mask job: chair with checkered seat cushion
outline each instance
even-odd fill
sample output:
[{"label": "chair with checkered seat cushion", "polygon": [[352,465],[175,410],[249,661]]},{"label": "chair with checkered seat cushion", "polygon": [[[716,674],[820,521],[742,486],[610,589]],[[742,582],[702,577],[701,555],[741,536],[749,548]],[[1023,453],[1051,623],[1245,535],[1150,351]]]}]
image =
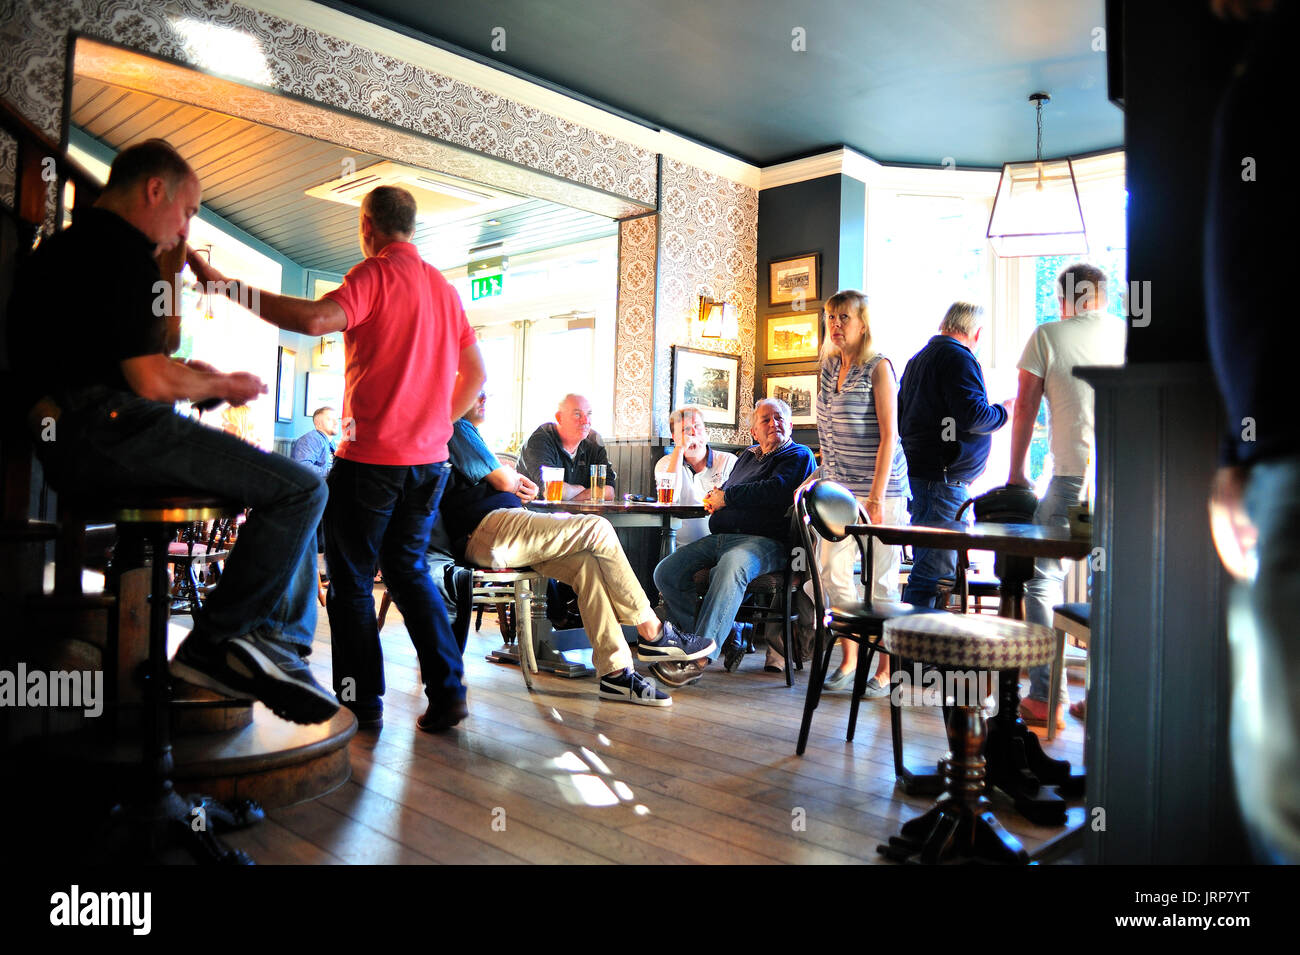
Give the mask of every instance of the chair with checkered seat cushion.
[{"label": "chair with checkered seat cushion", "polygon": [[[864,651],[859,654],[846,740],[853,741],[860,701],[877,652],[884,622],[895,617],[940,612],[929,608],[895,602],[869,599],[872,587],[867,569],[873,566],[873,540],[857,538],[862,571],[861,579],[867,600],[834,606],[827,612],[813,612],[815,635],[810,676],[796,752],[802,756],[806,747],[812,715],[818,706],[836,637],[857,641]],[[848,534],[848,524],[869,522],[857,500],[847,488],[835,482],[820,480],[812,482],[795,496],[795,516],[804,553],[811,555],[814,551],[814,537],[831,542],[843,541]],[[813,585],[815,608],[826,607],[826,600],[817,561],[808,557],[808,573]],[[901,752],[900,730],[895,732],[895,756]],[[897,722],[900,715],[891,711],[891,720]]]},{"label": "chair with checkered seat cushion", "polygon": [[[1028,856],[1020,842],[1004,830],[993,816],[986,795],[985,720],[981,695],[980,680],[968,678],[964,681],[946,680],[957,698],[943,701],[949,710],[945,725],[950,749],[940,764],[946,787],[929,811],[903,825],[900,834],[878,849],[891,859],[932,864],[955,858],[1004,863],[1028,863]],[[891,619],[885,624],[882,644],[894,662],[896,688],[906,681],[899,680],[903,660],[935,667],[945,674],[963,670],[969,676],[996,671],[1015,674],[1022,668],[1045,664],[1054,654],[1055,638],[1046,626],[998,617],[938,614]],[[999,705],[1019,693],[1014,686],[1000,686]]]}]

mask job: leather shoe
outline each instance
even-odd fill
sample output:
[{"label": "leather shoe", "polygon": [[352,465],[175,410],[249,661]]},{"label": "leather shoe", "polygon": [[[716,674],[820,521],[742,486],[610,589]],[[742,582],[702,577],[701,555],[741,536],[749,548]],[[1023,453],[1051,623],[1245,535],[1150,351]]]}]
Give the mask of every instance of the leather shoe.
[{"label": "leather shoe", "polygon": [[465,699],[453,699],[448,701],[435,701],[430,703],[425,713],[417,719],[417,726],[421,731],[433,733],[447,730],[458,724],[468,716],[468,709]]},{"label": "leather shoe", "polygon": [[[1048,704],[1044,701],[1036,700],[1026,696],[1020,701],[1019,714],[1026,724],[1031,725],[1046,726],[1048,718]],[[1056,728],[1060,730],[1066,729],[1065,714],[1066,708],[1064,704],[1058,704],[1055,708]]]}]

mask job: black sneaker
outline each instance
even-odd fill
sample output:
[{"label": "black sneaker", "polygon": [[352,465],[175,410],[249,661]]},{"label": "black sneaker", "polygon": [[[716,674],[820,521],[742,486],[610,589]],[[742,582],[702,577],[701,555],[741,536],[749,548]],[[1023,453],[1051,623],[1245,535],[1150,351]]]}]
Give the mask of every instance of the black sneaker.
[{"label": "black sneaker", "polygon": [[703,670],[708,666],[708,658],[701,660],[695,660],[683,662],[673,661],[657,663],[650,666],[649,670],[656,680],[667,686],[675,688],[681,688],[692,685],[700,680]]},{"label": "black sneaker", "polygon": [[192,632],[181,643],[169,665],[172,676],[194,685],[206,688],[235,699],[256,699],[255,695],[245,679],[238,673],[230,669],[226,662],[226,648],[224,643],[208,641]]},{"label": "black sneaker", "polygon": [[658,689],[648,680],[638,674],[633,670],[629,669],[620,674],[611,674],[600,679],[598,695],[601,700],[632,703],[641,705],[663,707],[672,706],[672,698]]},{"label": "black sneaker", "polygon": [[637,652],[639,659],[647,661],[664,661],[671,660],[679,662],[690,661],[707,656],[716,648],[714,640],[682,632],[665,619],[662,623],[660,637],[654,641],[649,641],[642,637],[638,637]]},{"label": "black sneaker", "polygon": [[222,646],[225,650],[225,670],[235,674],[240,681],[235,687],[249,690],[278,716],[295,723],[312,724],[328,721],[338,710],[339,705],[333,694],[321,687],[312,676],[307,661],[291,648],[253,633],[227,640]]}]

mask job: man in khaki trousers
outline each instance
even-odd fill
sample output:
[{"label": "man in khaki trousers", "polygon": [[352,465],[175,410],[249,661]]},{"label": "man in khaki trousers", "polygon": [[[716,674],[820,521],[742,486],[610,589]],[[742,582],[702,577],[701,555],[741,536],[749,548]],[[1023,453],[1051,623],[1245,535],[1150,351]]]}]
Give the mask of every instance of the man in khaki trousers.
[{"label": "man in khaki trousers", "polygon": [[533,513],[522,506],[537,497],[537,485],[508,465],[502,465],[485,444],[472,418],[482,415],[482,403],[456,423],[448,452],[453,472],[439,509],[454,549],[472,565],[497,569],[528,566],[575,588],[585,629],[593,647],[593,664],[600,676],[598,695],[603,700],[653,706],[671,706],[671,698],[637,673],[620,625],[634,626],[638,633],[638,655],[642,660],[682,662],[709,655],[715,643],[681,632],[655,616],[609,522],[599,516]]}]

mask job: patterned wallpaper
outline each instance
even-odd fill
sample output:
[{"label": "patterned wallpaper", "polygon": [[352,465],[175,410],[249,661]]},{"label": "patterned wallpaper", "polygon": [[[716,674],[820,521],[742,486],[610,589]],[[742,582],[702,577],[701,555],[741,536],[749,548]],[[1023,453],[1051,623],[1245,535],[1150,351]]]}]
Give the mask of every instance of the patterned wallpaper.
[{"label": "patterned wallpaper", "polygon": [[[6,51],[0,63],[0,94],[56,139],[60,119],[67,31],[75,30],[138,50],[228,75],[238,73],[253,82],[312,101],[362,115],[650,205],[656,198],[654,153],[447,77],[225,0],[0,0],[0,44]],[[243,35],[248,41],[219,35],[226,31]]]},{"label": "patterned wallpaper", "polygon": [[619,274],[615,355],[614,436],[621,438],[648,438],[658,433],[652,421],[654,359],[657,244],[657,216],[647,216],[620,222],[619,249]]},{"label": "patterned wallpaper", "polygon": [[[665,158],[662,168],[662,198],[659,219],[659,271],[656,322],[654,393],[653,409],[655,434],[666,435],[671,386],[671,346],[675,344],[741,355],[741,371],[738,395],[740,418],[738,430],[709,428],[710,441],[726,444],[751,444],[747,423],[753,406],[757,281],[757,239],[758,191],[682,162]],[[725,300],[737,310],[740,333],[737,342],[697,337],[698,297],[702,295]]]},{"label": "patterned wallpaper", "polygon": [[0,131],[0,200],[12,205],[14,201],[14,191],[16,168],[16,142],[7,134]]}]

